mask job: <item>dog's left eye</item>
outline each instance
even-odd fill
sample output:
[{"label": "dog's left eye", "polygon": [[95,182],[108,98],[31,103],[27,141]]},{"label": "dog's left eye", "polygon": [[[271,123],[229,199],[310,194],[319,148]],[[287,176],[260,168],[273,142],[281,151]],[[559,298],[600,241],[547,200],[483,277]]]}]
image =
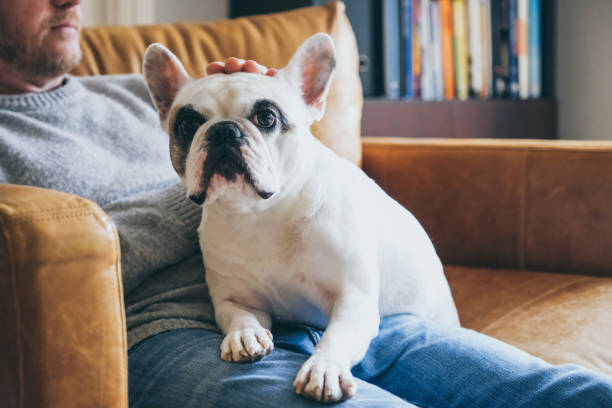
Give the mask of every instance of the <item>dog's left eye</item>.
[{"label": "dog's left eye", "polygon": [[276,116],[275,112],[269,109],[266,109],[259,111],[253,115],[252,122],[259,127],[264,128],[269,128],[273,127],[276,123]]}]

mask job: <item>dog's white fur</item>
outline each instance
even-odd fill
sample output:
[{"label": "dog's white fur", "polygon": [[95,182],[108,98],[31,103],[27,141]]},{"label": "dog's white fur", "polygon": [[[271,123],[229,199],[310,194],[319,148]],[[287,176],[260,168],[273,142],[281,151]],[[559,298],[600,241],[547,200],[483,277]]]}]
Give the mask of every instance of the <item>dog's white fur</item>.
[{"label": "dog's white fur", "polygon": [[[214,176],[206,195],[199,231],[208,284],[217,322],[226,336],[221,345],[221,357],[228,362],[253,361],[271,353],[273,346],[270,330],[272,320],[300,322],[327,328],[314,353],[300,369],[294,383],[297,392],[315,400],[334,401],[351,397],[357,389],[349,369],[363,358],[371,340],[378,333],[379,317],[404,312],[452,325],[459,325],[456,309],[439,259],[429,238],[415,217],[385,193],[353,163],[339,157],[312,136],[309,129],[312,121],[321,117],[334,63],[318,63],[335,54],[331,37],[320,34],[309,39],[298,51],[287,67],[274,77],[244,73],[210,76],[197,80],[187,80],[178,60],[164,48],[157,45],[150,47],[145,56],[145,73],[154,101],[170,95],[172,107],[189,104],[208,118],[196,133],[187,156],[183,180],[190,193],[198,192],[206,155],[206,133],[217,122],[231,120],[249,137],[241,151],[256,183],[263,189],[275,193],[265,200],[240,175],[231,183],[218,174]],[[247,115],[255,101],[262,99],[274,101],[286,114],[292,124],[288,131],[263,134]],[[171,83],[182,83],[181,88],[170,92],[159,79],[158,70],[169,71],[182,78]],[[308,98],[304,96],[311,84],[320,89]],[[167,108],[165,118],[160,109],[162,125],[168,128]]]}]

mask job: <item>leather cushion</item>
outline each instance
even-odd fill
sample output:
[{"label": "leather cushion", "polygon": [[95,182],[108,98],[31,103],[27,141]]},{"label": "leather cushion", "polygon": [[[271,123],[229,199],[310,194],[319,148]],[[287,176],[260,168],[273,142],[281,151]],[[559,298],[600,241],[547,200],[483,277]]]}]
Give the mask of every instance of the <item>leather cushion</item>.
[{"label": "leather cushion", "polygon": [[361,114],[363,99],[358,70],[358,55],[355,37],[344,11],[346,7],[340,1],[319,7],[303,8],[281,13],[202,23],[165,24],[145,26],[116,26],[83,28],[81,46],[84,58],[72,73],[78,75],[96,75],[141,72],[142,59],[147,45],[156,42],[163,44],[176,54],[190,75],[197,78],[204,75],[206,64],[233,56],[246,59],[253,59],[269,67],[284,67],[305,39],[318,32],[325,32],[331,35],[336,46],[337,60],[336,69],[327,99],[326,111],[322,120],[312,125],[313,134],[338,154],[356,163],[361,161]]},{"label": "leather cushion", "polygon": [[544,273],[522,270],[503,270],[450,266],[446,266],[445,270],[464,327],[476,330],[506,342],[554,364],[574,363],[612,375],[612,350],[609,346],[612,338],[612,278],[606,278],[567,274]]}]

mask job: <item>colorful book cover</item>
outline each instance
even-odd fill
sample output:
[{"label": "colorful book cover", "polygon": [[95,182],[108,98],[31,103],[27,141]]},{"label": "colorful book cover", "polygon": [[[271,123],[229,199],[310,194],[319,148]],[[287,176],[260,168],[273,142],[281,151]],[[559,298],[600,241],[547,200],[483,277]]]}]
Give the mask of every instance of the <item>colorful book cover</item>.
[{"label": "colorful book cover", "polygon": [[518,0],[517,41],[517,46],[519,78],[519,96],[523,99],[527,99],[529,96],[529,72],[528,49],[528,36],[529,14],[529,0]]},{"label": "colorful book cover", "polygon": [[468,99],[469,95],[468,64],[468,53],[467,48],[468,46],[466,20],[466,5],[464,0],[452,0],[453,12],[453,22],[455,70],[455,78],[457,95],[458,99],[463,100]]},{"label": "colorful book cover", "polygon": [[404,78],[403,84],[404,86],[402,97],[405,99],[413,99],[414,97],[412,76],[413,78],[412,58],[413,60],[412,45],[412,0],[401,0],[401,21],[402,43],[403,72]]},{"label": "colorful book cover", "polygon": [[511,98],[519,98],[519,80],[518,57],[517,21],[518,19],[518,0],[509,0],[509,94]]},{"label": "colorful book cover", "polygon": [[472,94],[476,95],[480,95],[482,88],[482,74],[483,70],[482,51],[482,28],[480,10],[480,0],[468,0],[468,6],[469,49],[470,73],[470,89]]},{"label": "colorful book cover", "polygon": [[541,60],[542,62],[541,53],[541,0],[530,0],[529,5],[529,39],[528,43],[529,63],[529,96],[532,98],[541,98]]},{"label": "colorful book cover", "polygon": [[442,36],[441,40],[442,44],[442,61],[443,73],[444,93],[445,99],[450,100],[455,99],[455,85],[454,68],[453,45],[453,21],[451,0],[440,0],[440,10],[442,29]]},{"label": "colorful book cover", "polygon": [[430,26],[432,57],[432,71],[433,93],[433,98],[436,100],[440,100],[444,99],[443,75],[442,62],[442,51],[441,34],[442,30],[441,26],[439,0],[432,0],[430,3],[430,16],[431,22]]},{"label": "colorful book cover", "polygon": [[383,7],[383,26],[384,48],[384,70],[385,96],[389,99],[399,99],[400,95],[400,62],[399,57],[400,51],[399,6],[398,0],[384,0]]}]

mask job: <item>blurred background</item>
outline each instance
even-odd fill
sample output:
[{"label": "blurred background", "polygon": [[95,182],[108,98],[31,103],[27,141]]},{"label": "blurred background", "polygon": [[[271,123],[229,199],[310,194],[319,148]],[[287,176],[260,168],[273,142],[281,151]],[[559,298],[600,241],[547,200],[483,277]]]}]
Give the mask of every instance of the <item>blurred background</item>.
[{"label": "blurred background", "polygon": [[[405,136],[434,137],[512,137],[578,139],[612,139],[612,0],[536,0],[541,8],[541,91],[537,96],[515,97],[497,95],[494,85],[489,85],[489,95],[481,81],[475,90],[473,72],[469,73],[469,94],[466,101],[459,94],[445,95],[424,89],[424,95],[406,95],[405,62],[398,65],[395,75],[399,74],[402,84],[395,94],[389,91],[389,66],[402,59],[401,42],[407,3],[414,15],[416,6],[431,8],[432,13],[425,16],[422,9],[418,15],[433,22],[445,23],[438,14],[445,0],[347,0],[347,13],[355,31],[362,56],[362,79],[366,101],[364,108],[364,135],[400,135],[408,129],[422,129],[421,134]],[[125,25],[217,20],[252,14],[281,11],[296,7],[323,4],[326,0],[179,0],[86,0],[82,5],[84,26],[120,24]],[[464,7],[466,33],[469,37],[471,6],[479,2],[488,11],[499,12],[507,20],[508,4],[534,1],[530,0],[447,0],[454,6],[457,1]],[[435,121],[452,121],[452,127],[436,128]],[[398,38],[388,40],[389,29],[398,31]],[[396,40],[400,42],[396,53],[391,50]],[[475,57],[469,54],[469,70]],[[425,121],[433,126],[420,125],[416,121]],[[466,38],[468,49],[472,38]],[[423,22],[411,19],[415,25]],[[421,63],[426,63],[424,52]],[[380,126],[381,120],[388,125]]]}]

